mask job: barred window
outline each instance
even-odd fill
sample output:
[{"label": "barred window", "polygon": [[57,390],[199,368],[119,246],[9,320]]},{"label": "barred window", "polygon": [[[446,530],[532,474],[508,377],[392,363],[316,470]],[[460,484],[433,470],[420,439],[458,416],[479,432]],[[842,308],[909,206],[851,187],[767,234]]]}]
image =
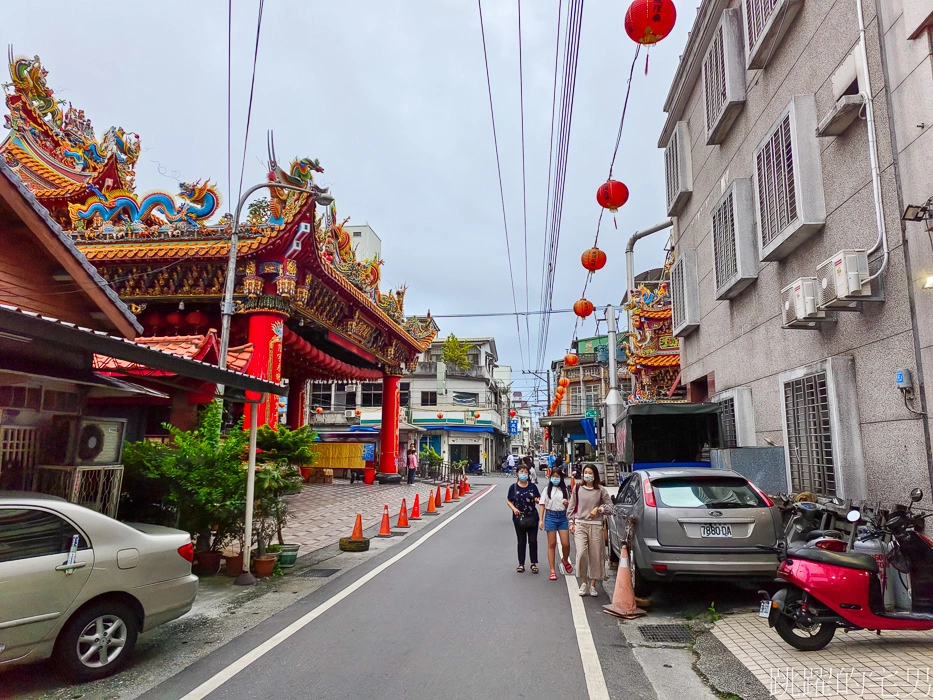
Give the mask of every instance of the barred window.
[{"label": "barred window", "polygon": [[672,327],[675,329],[679,328],[685,321],[685,288],[684,269],[682,264],[676,264],[681,262],[679,259],[671,269],[671,280],[672,316]]},{"label": "barred window", "polygon": [[738,446],[737,441],[735,402],[732,397],[722,399],[718,402],[722,408],[721,416],[722,432],[722,446],[726,448],[733,448]]},{"label": "barred window", "polygon": [[672,206],[674,201],[677,196],[680,189],[679,148],[679,133],[675,131],[667,148],[665,149],[664,156],[666,183],[666,201],[669,210]]},{"label": "barred window", "polygon": [[749,48],[753,47],[757,42],[767,22],[778,3],[778,0],[746,0],[745,2],[747,35]]},{"label": "barred window", "polygon": [[713,212],[712,224],[716,286],[718,290],[734,277],[738,271],[736,251],[736,238],[733,201],[733,193],[730,192],[720,207]]},{"label": "barred window", "polygon": [[760,226],[763,249],[775,239],[798,217],[794,179],[794,170],[790,118],[788,113],[756,156]]},{"label": "barred window", "polygon": [[722,111],[727,99],[726,84],[725,51],[724,47],[723,26],[720,24],[703,64],[703,74],[706,114],[706,122],[708,131],[715,124]]},{"label": "barred window", "polygon": [[805,491],[827,496],[836,496],[836,488],[827,387],[827,373],[823,371],[784,383],[785,418],[787,430],[789,462],[792,488],[796,493]]}]

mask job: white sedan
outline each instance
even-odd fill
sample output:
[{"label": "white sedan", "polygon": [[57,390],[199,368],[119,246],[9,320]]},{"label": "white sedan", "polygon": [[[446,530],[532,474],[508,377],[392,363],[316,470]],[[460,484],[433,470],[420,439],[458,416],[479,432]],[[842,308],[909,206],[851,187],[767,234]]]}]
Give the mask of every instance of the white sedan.
[{"label": "white sedan", "polygon": [[54,656],[57,666],[73,680],[86,681],[112,674],[125,664],[135,645],[138,634],[187,613],[197,594],[198,578],[191,574],[193,547],[189,533],[165,527],[140,524],[128,525],[73,503],[43,494],[0,491],[0,669]]}]

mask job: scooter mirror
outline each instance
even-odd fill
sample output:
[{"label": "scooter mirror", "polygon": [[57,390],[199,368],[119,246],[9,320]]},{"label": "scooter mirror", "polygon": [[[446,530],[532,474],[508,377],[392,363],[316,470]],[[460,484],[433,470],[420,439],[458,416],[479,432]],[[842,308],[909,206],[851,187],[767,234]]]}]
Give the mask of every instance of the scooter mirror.
[{"label": "scooter mirror", "polygon": [[861,519],[861,513],[857,510],[853,509],[847,513],[846,518],[848,522],[853,523],[858,523]]},{"label": "scooter mirror", "polygon": [[922,500],[924,495],[922,489],[918,488],[914,488],[910,493],[911,502],[916,503]]}]

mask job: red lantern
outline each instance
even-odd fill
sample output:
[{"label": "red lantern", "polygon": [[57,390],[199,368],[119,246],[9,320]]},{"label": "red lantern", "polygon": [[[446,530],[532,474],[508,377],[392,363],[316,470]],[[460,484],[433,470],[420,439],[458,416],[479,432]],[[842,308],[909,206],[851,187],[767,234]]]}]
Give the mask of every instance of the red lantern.
[{"label": "red lantern", "polygon": [[475,419],[479,419],[481,414],[478,412],[474,412],[474,414],[473,414]]},{"label": "red lantern", "polygon": [[597,201],[600,206],[614,212],[626,203],[629,197],[629,191],[626,185],[620,181],[608,180],[599,187],[597,191]]},{"label": "red lantern", "polygon": [[565,355],[564,362],[566,366],[573,366],[577,365],[579,360],[578,356],[574,353],[569,353]]},{"label": "red lantern", "polygon": [[438,419],[443,419],[444,415],[443,413],[438,413],[437,416]]},{"label": "red lantern", "polygon": [[575,302],[573,309],[576,315],[581,318],[586,318],[592,314],[594,310],[593,304],[584,298]]},{"label": "red lantern", "polygon": [[591,272],[594,272],[603,268],[607,261],[607,255],[601,250],[595,247],[585,251],[581,257],[581,261],[584,268]]},{"label": "red lantern", "polygon": [[355,415],[358,416],[360,416],[362,412],[358,409],[355,410]]},{"label": "red lantern", "polygon": [[515,410],[510,410],[510,414],[509,412],[510,417],[515,417],[517,413]]},{"label": "red lantern", "polygon": [[625,15],[624,26],[626,32],[633,41],[645,45],[650,45],[656,43],[669,35],[676,22],[676,11],[673,0],[634,0]]},{"label": "red lantern", "polygon": [[200,311],[193,311],[186,316],[185,320],[187,324],[196,328],[202,327],[207,324],[207,316]]},{"label": "red lantern", "polygon": [[165,320],[159,312],[152,311],[139,318],[140,323],[147,329],[157,330],[165,325]]},{"label": "red lantern", "polygon": [[169,326],[175,327],[176,329],[184,325],[184,318],[181,313],[176,311],[166,316],[166,320]]},{"label": "red lantern", "polygon": [[559,386],[562,387],[567,387],[571,384],[569,378],[565,377],[561,377],[558,381]]}]

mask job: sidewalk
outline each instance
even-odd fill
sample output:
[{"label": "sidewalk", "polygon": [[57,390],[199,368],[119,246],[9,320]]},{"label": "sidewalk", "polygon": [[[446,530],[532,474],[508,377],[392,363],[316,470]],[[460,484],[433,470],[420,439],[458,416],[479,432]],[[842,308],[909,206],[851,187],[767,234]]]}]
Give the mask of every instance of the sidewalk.
[{"label": "sidewalk", "polygon": [[712,632],[732,654],[754,674],[775,698],[862,698],[874,700],[885,698],[933,698],[933,636],[929,633],[884,631],[880,637],[871,632],[863,631],[846,634],[838,629],[832,642],[823,650],[816,652],[800,652],[789,646],[755,612],[724,616],[716,625]]},{"label": "sidewalk", "polygon": [[384,506],[388,505],[392,526],[397,522],[402,498],[407,499],[407,506],[410,514],[416,492],[420,497],[422,514],[427,510],[427,497],[434,486],[429,483],[387,485],[354,483],[339,481],[332,484],[306,484],[299,494],[285,498],[289,509],[290,521],[282,533],[286,542],[301,544],[300,554],[305,554],[335,543],[342,537],[347,537],[351,534],[357,512],[362,515],[364,529],[380,525]]}]

